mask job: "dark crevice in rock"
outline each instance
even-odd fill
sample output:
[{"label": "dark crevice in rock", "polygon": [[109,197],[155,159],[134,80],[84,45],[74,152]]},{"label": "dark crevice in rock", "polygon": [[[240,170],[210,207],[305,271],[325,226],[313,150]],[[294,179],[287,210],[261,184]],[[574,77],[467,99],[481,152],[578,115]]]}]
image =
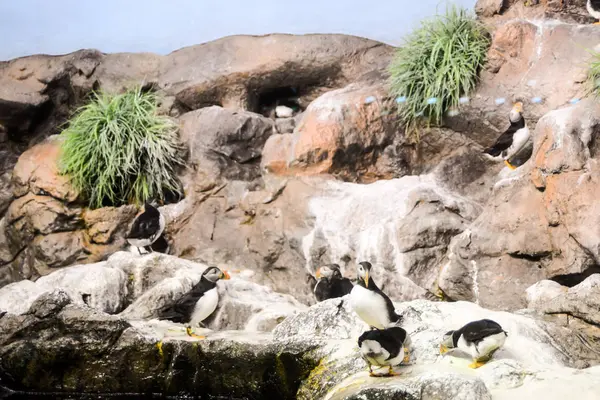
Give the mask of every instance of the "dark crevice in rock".
[{"label": "dark crevice in rock", "polygon": [[1,262],[0,263],[0,267],[3,267],[10,264],[16,260],[27,247],[27,245],[25,245],[18,249],[17,250],[14,254],[13,258],[9,260]]},{"label": "dark crevice in rock", "polygon": [[544,258],[550,255],[550,252],[544,252],[528,254],[519,252],[518,251],[516,252],[508,253],[509,256],[514,258],[527,260],[528,261],[534,262],[538,262],[542,260]]},{"label": "dark crevice in rock", "polygon": [[594,265],[590,267],[583,272],[579,273],[567,274],[559,275],[549,278],[549,279],[558,283],[563,286],[573,287],[579,284],[592,275],[600,272],[600,266]]}]

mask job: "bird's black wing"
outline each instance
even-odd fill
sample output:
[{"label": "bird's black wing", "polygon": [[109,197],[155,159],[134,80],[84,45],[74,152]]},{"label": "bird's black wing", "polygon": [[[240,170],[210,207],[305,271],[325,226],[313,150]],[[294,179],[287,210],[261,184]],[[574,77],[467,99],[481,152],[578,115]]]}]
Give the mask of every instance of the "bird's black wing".
[{"label": "bird's black wing", "polygon": [[160,229],[160,220],[159,216],[149,216],[145,213],[143,213],[135,220],[133,224],[130,232],[127,238],[132,239],[143,239],[151,237],[154,234]]},{"label": "bird's black wing", "polygon": [[516,132],[520,129],[524,127],[524,120],[522,117],[518,122],[512,123],[509,127],[503,134],[499,136],[495,143],[490,147],[485,149],[484,152],[489,154],[495,157],[501,154],[501,152],[509,148],[513,141],[513,137]]},{"label": "bird's black wing", "polygon": [[331,282],[324,278],[318,280],[317,284],[315,285],[314,292],[316,298],[318,302],[320,302],[330,298],[331,290]]},{"label": "bird's black wing", "polygon": [[406,332],[403,328],[397,327],[393,327],[382,330],[370,330],[363,333],[358,340],[359,348],[364,340],[371,340],[376,341],[385,349],[390,353],[388,359],[396,357],[399,353],[407,336]]},{"label": "bird's black wing", "polygon": [[[402,318],[403,317],[397,314],[396,314],[394,305],[390,298],[374,284],[373,283],[374,289],[374,290],[382,296],[386,304],[386,308],[390,317],[390,321],[394,323],[401,322]],[[371,280],[368,285],[371,286]]]},{"label": "bird's black wing", "polygon": [[336,290],[335,294],[338,295],[335,297],[341,297],[346,295],[350,293],[352,290],[354,286],[350,280],[350,279],[346,278],[342,278],[342,279],[337,281]]},{"label": "bird's black wing", "polygon": [[189,322],[195,306],[199,299],[209,290],[217,286],[215,283],[202,278],[191,290],[173,303],[166,306],[159,310],[158,317],[161,320],[169,320],[178,323],[185,323]]},{"label": "bird's black wing", "polygon": [[600,0],[590,0],[590,4],[593,10],[598,11],[600,11]]},{"label": "bird's black wing", "polygon": [[461,328],[463,337],[470,342],[477,343],[489,336],[499,333],[504,332],[502,328],[499,324],[494,321],[487,319],[482,319],[484,320],[474,321],[469,323],[462,328]]}]

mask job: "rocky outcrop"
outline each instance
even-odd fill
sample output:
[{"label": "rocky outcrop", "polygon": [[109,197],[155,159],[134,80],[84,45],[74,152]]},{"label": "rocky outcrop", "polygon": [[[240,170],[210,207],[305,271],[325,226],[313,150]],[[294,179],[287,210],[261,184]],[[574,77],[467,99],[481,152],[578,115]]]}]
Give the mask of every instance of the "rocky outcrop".
[{"label": "rocky outcrop", "polygon": [[[448,296],[455,299],[468,299],[493,308],[516,309],[525,307],[525,289],[543,279],[551,279],[568,286],[573,286],[591,274],[599,271],[598,237],[598,211],[595,205],[599,186],[595,179],[597,174],[596,133],[600,124],[600,106],[593,100],[585,100],[576,105],[550,112],[538,122],[534,135],[535,146],[531,161],[520,172],[516,171],[498,182],[492,198],[482,213],[464,233],[454,238],[450,246],[449,261],[441,273],[439,285]],[[500,296],[497,287],[503,287]]]},{"label": "rocky outcrop", "polygon": [[[39,296],[56,291],[64,291],[70,298],[71,303],[81,306],[87,306],[106,313],[119,315],[128,320],[147,320],[157,318],[158,310],[190,290],[199,280],[202,273],[208,266],[157,253],[141,257],[133,253],[117,252],[105,261],[99,263],[67,267],[40,278],[35,282],[24,280],[0,288],[0,309],[18,315],[28,312]],[[255,331],[270,331],[286,317],[307,308],[292,297],[274,292],[270,289],[241,279],[248,271],[231,271],[232,281],[217,283],[221,299],[218,309],[207,323],[208,328],[222,330],[229,329]]]},{"label": "rocky outcrop", "polygon": [[[39,297],[27,312],[21,315],[5,314],[0,318],[0,379],[11,388],[27,391],[159,393],[165,394],[251,397],[259,399],[335,399],[350,398],[375,399],[384,394],[389,398],[432,399],[460,399],[521,398],[527,394],[537,397],[544,393],[560,393],[577,387],[579,398],[593,398],[600,375],[597,367],[581,371],[570,367],[578,357],[595,364],[599,358],[579,339],[571,338],[570,330],[524,316],[489,311],[468,303],[433,303],[421,300],[402,304],[396,308],[405,316],[406,326],[411,336],[411,361],[398,369],[400,375],[393,378],[370,378],[356,348],[356,337],[366,326],[348,309],[347,298],[328,300],[285,320],[272,333],[210,332],[206,340],[190,339],[172,326],[140,321],[129,321],[74,303],[67,292],[57,290]],[[438,354],[438,342],[446,330],[483,316],[495,319],[510,333],[506,344],[486,366],[474,371],[465,367],[470,361],[457,354],[443,357]],[[327,329],[315,330],[318,325]]]},{"label": "rocky outcrop", "polygon": [[45,275],[58,268],[81,262],[92,262],[103,258],[125,245],[124,235],[136,212],[134,205],[117,208],[110,207],[86,211],[77,201],[79,193],[69,184],[68,177],[60,175],[58,171],[61,137],[56,135],[50,137],[27,151],[20,157],[13,172],[13,193],[15,198],[10,205],[2,224],[6,247],[6,255],[2,257],[6,264],[1,267],[5,271],[0,282],[0,286],[24,278],[35,278]]}]

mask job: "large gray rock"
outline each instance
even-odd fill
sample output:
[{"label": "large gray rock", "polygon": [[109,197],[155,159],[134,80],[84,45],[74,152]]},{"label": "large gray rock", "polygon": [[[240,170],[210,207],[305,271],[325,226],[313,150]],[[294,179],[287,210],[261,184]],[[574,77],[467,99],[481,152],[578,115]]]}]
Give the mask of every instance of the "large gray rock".
[{"label": "large gray rock", "polygon": [[207,174],[215,178],[222,177],[227,179],[246,180],[251,180],[260,176],[259,166],[262,149],[267,139],[273,132],[274,128],[273,121],[258,114],[241,111],[237,112],[216,106],[212,106],[184,114],[180,119],[182,128],[180,133],[181,141],[188,146],[190,164],[197,169],[203,169],[202,173]]},{"label": "large gray rock", "polygon": [[[156,318],[159,309],[172,302],[190,290],[199,280],[207,265],[196,263],[170,256],[155,253],[141,257],[134,253],[117,252],[105,262],[67,267],[40,278],[35,282],[24,280],[0,288],[0,309],[17,315],[26,313],[40,297],[56,291],[63,291],[69,295],[73,304],[85,306],[111,314],[118,314],[122,318],[129,320],[146,320]],[[208,328],[215,330],[225,330],[270,331],[287,317],[307,308],[290,296],[277,293],[268,288],[243,280],[241,271],[231,273],[234,277],[229,281],[218,281],[218,287],[220,298],[219,307],[207,324]],[[175,328],[180,329],[181,325],[171,324]]]},{"label": "large gray rock", "polygon": [[600,314],[598,311],[600,308],[600,274],[593,274],[582,282],[574,287],[557,291],[547,292],[544,301],[538,301],[533,304],[538,311],[548,314],[567,314],[584,321],[595,326],[600,325]]},{"label": "large gray rock", "polygon": [[[410,336],[411,361],[397,370],[401,374],[393,378],[370,378],[356,346],[357,334],[368,328],[347,308],[347,298],[328,300],[285,320],[272,334],[251,332],[209,332],[206,340],[192,339],[171,324],[157,321],[127,321],[119,316],[112,316],[88,307],[74,304],[66,292],[57,290],[40,297],[27,313],[22,315],[6,314],[0,317],[0,380],[11,388],[31,391],[161,393],[168,395],[203,394],[217,396],[311,400],[352,398],[375,399],[383,395],[391,398],[423,400],[450,399],[487,400],[493,398],[559,398],[556,393],[577,390],[578,398],[591,399],[596,395],[600,374],[598,367],[580,371],[567,367],[577,358],[595,356],[578,338],[571,338],[569,330],[525,316],[486,310],[469,303],[433,303],[421,300],[397,305]],[[475,371],[465,367],[469,361],[459,354],[443,357],[438,354],[439,340],[445,331],[484,316],[497,320],[510,333],[506,344],[488,364]]]}]

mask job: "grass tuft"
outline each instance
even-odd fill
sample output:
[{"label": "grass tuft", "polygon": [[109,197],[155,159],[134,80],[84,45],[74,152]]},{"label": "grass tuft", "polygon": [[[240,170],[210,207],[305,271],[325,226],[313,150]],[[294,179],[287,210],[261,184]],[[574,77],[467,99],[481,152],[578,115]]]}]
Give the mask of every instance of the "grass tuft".
[{"label": "grass tuft", "polygon": [[89,203],[90,208],[128,204],[140,204],[149,199],[163,199],[165,192],[179,193],[179,187],[175,172],[175,168],[182,163],[177,131],[177,125],[168,118],[157,114],[158,100],[156,94],[142,91],[140,87],[124,93],[115,95],[102,92],[95,93],[91,102],[79,109],[62,134],[65,138],[63,143],[60,164],[60,172],[69,176],[73,185]]},{"label": "grass tuft", "polygon": [[[460,97],[468,94],[477,85],[479,72],[485,63],[487,51],[490,44],[490,36],[486,29],[478,22],[472,14],[461,8],[452,5],[446,8],[446,13],[422,22],[420,27],[407,37],[403,46],[398,49],[394,58],[389,67],[390,77],[390,93],[395,97],[406,97],[405,102],[398,105],[399,115],[406,128],[407,135],[418,137],[418,131],[421,127],[441,124],[444,114],[450,109],[458,106]],[[427,101],[433,98],[438,99],[434,104]]]},{"label": "grass tuft", "polygon": [[590,51],[592,56],[589,62],[588,81],[589,89],[592,94],[596,96],[600,96],[600,53]]}]

